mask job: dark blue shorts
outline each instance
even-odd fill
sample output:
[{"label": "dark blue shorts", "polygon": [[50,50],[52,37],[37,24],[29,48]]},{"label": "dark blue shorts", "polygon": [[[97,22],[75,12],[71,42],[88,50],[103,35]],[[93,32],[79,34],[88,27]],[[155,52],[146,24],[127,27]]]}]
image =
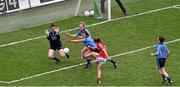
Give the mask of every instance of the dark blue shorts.
[{"label": "dark blue shorts", "polygon": [[157,65],[158,69],[160,69],[165,66],[166,60],[166,58],[161,58],[157,59]]}]

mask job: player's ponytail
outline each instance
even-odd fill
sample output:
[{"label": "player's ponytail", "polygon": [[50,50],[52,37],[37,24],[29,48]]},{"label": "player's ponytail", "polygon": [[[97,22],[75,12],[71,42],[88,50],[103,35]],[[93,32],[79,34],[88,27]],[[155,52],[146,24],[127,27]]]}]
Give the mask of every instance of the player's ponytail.
[{"label": "player's ponytail", "polygon": [[96,38],[95,37],[94,42],[101,43],[102,43],[101,39],[100,38]]}]

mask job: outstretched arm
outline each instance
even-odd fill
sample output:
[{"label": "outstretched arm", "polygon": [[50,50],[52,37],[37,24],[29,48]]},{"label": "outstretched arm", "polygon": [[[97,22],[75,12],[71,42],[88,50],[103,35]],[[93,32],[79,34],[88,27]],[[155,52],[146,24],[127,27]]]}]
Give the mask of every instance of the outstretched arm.
[{"label": "outstretched arm", "polygon": [[151,53],[151,56],[157,56],[158,54],[156,51],[155,53]]},{"label": "outstretched arm", "polygon": [[66,42],[75,43],[79,43],[84,41],[80,39],[81,40],[66,40]]},{"label": "outstretched arm", "polygon": [[77,34],[71,34],[67,32],[66,35],[73,38],[77,37]]}]

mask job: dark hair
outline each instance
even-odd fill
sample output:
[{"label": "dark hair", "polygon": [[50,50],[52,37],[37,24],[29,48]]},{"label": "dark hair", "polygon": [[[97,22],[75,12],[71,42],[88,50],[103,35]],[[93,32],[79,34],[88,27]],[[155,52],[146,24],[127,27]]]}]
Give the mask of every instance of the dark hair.
[{"label": "dark hair", "polygon": [[162,43],[165,41],[165,38],[162,36],[159,36],[159,40],[161,44]]},{"label": "dark hair", "polygon": [[100,38],[96,38],[95,37],[94,42],[101,43],[102,43],[101,39]]},{"label": "dark hair", "polygon": [[53,23],[51,23],[50,28],[55,27],[57,26]]},{"label": "dark hair", "polygon": [[89,37],[89,33],[87,31],[83,30],[82,33],[83,33],[87,36]]}]

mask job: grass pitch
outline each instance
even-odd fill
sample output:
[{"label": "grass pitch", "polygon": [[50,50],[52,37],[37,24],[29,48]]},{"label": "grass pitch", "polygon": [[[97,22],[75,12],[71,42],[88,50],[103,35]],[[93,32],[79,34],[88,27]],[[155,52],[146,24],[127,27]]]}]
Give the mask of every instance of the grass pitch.
[{"label": "grass pitch", "polygon": [[[166,41],[171,41],[180,38],[180,31],[179,27],[180,21],[180,10],[175,8],[164,10],[139,16],[120,20],[109,22],[99,25],[91,27],[88,27],[93,37],[100,37],[106,43],[108,50],[110,56],[146,47],[151,46],[156,44],[156,37],[160,35],[166,37]],[[44,38],[34,40],[26,42],[0,48],[0,81],[4,81],[9,82],[22,79],[23,78],[50,71],[59,69],[70,66],[79,64],[85,62],[82,60],[80,60],[80,51],[82,47],[82,44],[72,44],[63,42],[67,39],[64,34],[65,33],[61,33],[63,44],[64,47],[68,47],[70,50],[71,59],[62,58],[62,63],[57,65],[47,58],[47,54],[49,46],[48,41]],[[161,78],[155,67],[155,58],[150,56],[150,53],[155,49],[150,47],[150,49],[113,58],[115,60],[118,62],[118,68],[113,70],[113,66],[108,62],[103,65],[102,80],[102,84],[98,85],[105,86],[165,86],[161,82]],[[9,83],[0,83],[0,85],[5,86],[5,85],[10,86],[96,86],[95,79],[96,81],[96,63],[93,63],[93,66],[89,69],[83,69],[84,65],[44,75],[37,77],[27,79],[20,81]],[[43,35],[44,31],[48,26],[48,24],[43,25],[27,29],[20,30],[12,32],[0,34],[0,45]],[[167,45],[170,51],[170,56],[167,63],[167,69],[169,74],[174,82],[173,86],[174,85],[180,85],[180,74],[179,76],[180,70],[179,56],[180,42],[175,42]],[[140,2],[127,4],[130,14],[134,14],[136,12],[142,12],[178,4],[180,1],[176,0],[141,0]],[[62,31],[76,27],[80,21],[84,21],[88,24],[99,22],[91,18],[78,17],[74,17],[69,19],[57,22],[57,25],[60,26],[61,30]],[[73,33],[77,31],[77,30],[70,32]],[[132,9],[137,8],[136,11]]]}]

